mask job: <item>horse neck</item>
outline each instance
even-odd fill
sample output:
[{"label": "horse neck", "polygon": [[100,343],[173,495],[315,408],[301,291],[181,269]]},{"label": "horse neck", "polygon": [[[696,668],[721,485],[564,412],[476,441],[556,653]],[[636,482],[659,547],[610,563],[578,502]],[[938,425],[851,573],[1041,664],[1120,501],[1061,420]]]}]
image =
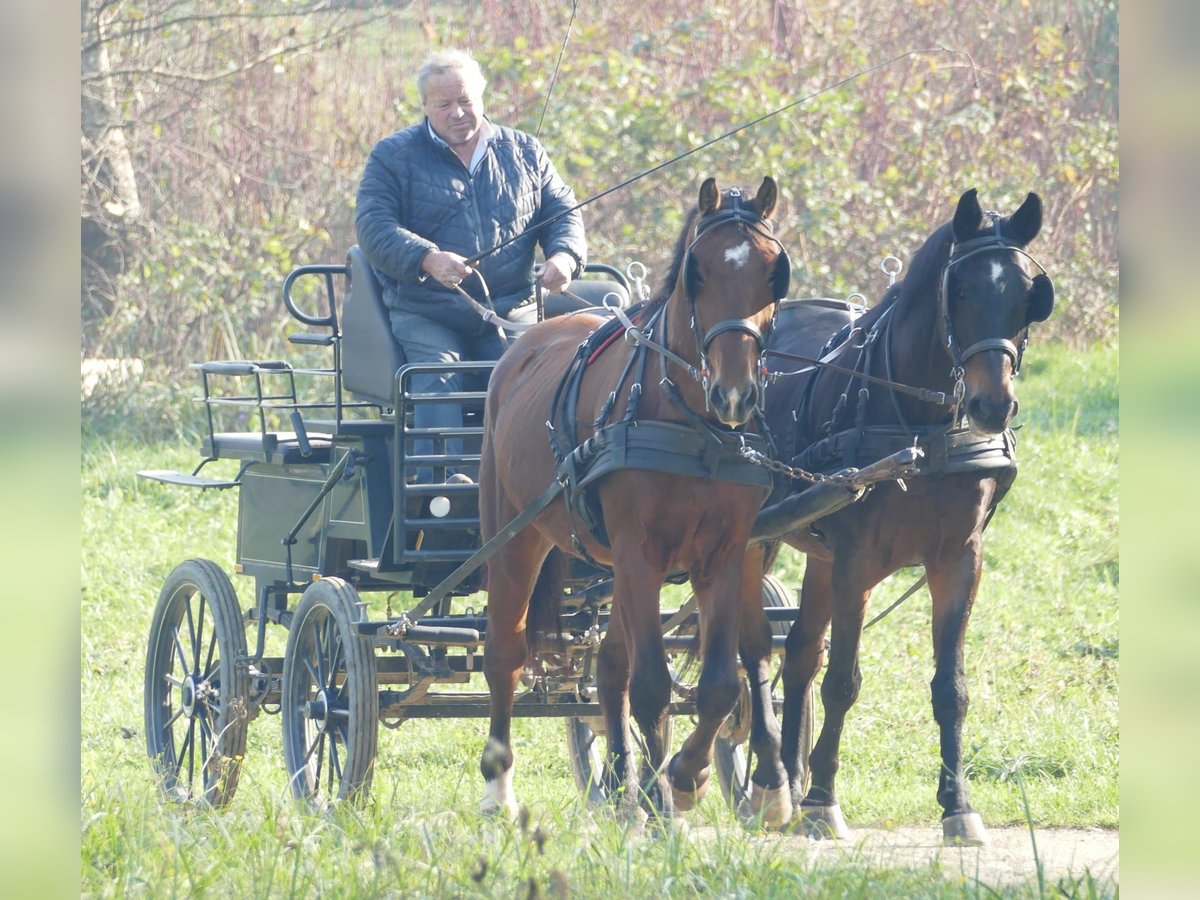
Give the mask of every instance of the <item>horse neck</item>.
[{"label": "horse neck", "polygon": [[[662,315],[662,325],[658,330],[655,340],[664,341],[670,351],[683,359],[697,370],[701,368],[701,358],[692,324],[692,313],[682,285],[678,285],[666,302]],[[693,411],[702,411],[705,407],[703,387],[676,363],[667,360],[667,375],[676,386],[687,404]],[[652,377],[647,379],[656,383],[661,379],[661,363],[653,359],[650,364],[656,368]]]},{"label": "horse neck", "polygon": [[[939,304],[940,279],[931,275],[924,278],[922,283],[903,287],[896,299],[888,329],[880,351],[881,355],[890,351],[890,371],[884,376],[902,385],[949,393],[953,389],[952,362],[943,340]],[[946,409],[896,392],[895,401],[909,423],[919,425],[931,424],[946,419]],[[896,419],[894,402],[887,397],[889,421]],[[886,396],[890,392],[884,388],[878,392]]]}]

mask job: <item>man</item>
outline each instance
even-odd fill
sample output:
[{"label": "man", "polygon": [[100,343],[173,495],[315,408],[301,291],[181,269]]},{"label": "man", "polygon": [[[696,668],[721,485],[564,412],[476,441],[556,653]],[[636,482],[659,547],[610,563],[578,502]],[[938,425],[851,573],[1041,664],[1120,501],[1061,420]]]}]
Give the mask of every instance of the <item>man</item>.
[{"label": "man", "polygon": [[[584,228],[573,191],[562,181],[536,137],[492,123],[484,116],[483,93],[487,83],[475,59],[458,50],[431,53],[418,70],[417,85],[426,120],[381,140],[369,156],[357,195],[356,226],[358,242],[378,275],[389,312],[392,331],[410,363],[497,359],[505,347],[505,336],[482,320],[476,307],[458,292],[464,291],[481,304],[487,301],[479,276],[485,279],[495,311],[504,318],[528,317],[534,297],[536,245],[543,248],[542,285],[549,292],[563,291],[587,261]],[[456,404],[417,404],[414,425],[418,428],[452,428],[461,426],[461,410]],[[415,375],[413,391],[434,393],[464,390],[461,375]],[[431,441],[417,441],[415,453],[432,453]],[[506,244],[478,261],[472,270],[467,260]],[[432,481],[432,469],[421,468],[418,481]],[[448,453],[461,452],[461,441],[447,443]]]}]

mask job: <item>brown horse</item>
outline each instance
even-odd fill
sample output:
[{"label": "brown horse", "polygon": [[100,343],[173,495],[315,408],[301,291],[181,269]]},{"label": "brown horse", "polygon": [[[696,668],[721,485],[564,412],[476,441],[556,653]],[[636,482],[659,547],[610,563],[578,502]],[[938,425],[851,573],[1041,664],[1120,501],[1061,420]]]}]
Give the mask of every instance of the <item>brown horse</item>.
[{"label": "brown horse", "polygon": [[[859,647],[870,590],[884,578],[904,566],[923,565],[932,599],[935,670],[931,685],[933,711],[941,733],[941,772],[938,791],[947,843],[983,843],[988,839],[980,815],[971,808],[963,770],[961,733],[968,702],[963,660],[964,634],[981,575],[983,528],[1017,474],[1009,425],[1018,408],[1013,384],[1032,322],[1046,320],[1053,307],[1053,287],[1047,275],[1022,249],[1040,232],[1042,201],[1032,193],[1009,219],[982,211],[973,189],[962,196],[953,219],[935,232],[913,258],[910,275],[890,288],[882,301],[825,346],[825,358],[844,369],[814,368],[771,387],[766,408],[769,426],[799,468],[828,471],[865,464],[914,443],[925,451],[920,475],[907,480],[907,491],[893,481],[875,486],[862,500],[782,538],[808,555],[798,616],[786,643],[782,748],[772,709],[767,661],[769,631],[761,609],[759,580],[779,543],[752,545],[744,570],[741,655],[753,687],[751,749],[758,761],[751,775],[750,811],[771,826],[796,818],[811,835],[847,834],[834,789],[841,730],[860,689]],[[828,666],[821,687],[825,718],[811,757],[811,788],[803,793],[808,761],[801,758],[801,735],[812,731],[811,685],[821,663],[825,634],[832,622]],[[768,351],[817,356],[828,335],[785,328],[782,319]]]},{"label": "brown horse", "polygon": [[[753,421],[762,396],[763,344],[789,280],[789,260],[766,222],[777,201],[777,184],[768,176],[752,200],[737,190],[719,192],[714,179],[706,179],[680,236],[664,288],[635,315],[643,340],[616,340],[615,320],[588,314],[548,320],[522,335],[506,353],[492,375],[486,401],[480,476],[481,536],[487,541],[544,493],[557,477],[568,489],[487,562],[488,617],[484,666],[491,699],[490,731],[480,764],[486,783],[483,810],[515,813],[510,728],[516,684],[531,651],[533,632],[562,593],[549,574],[564,552],[612,567],[612,615],[598,655],[597,686],[608,735],[610,776],[631,797],[639,796],[631,756],[630,712],[646,741],[644,801],[664,818],[694,802],[707,781],[715,733],[737,699],[739,680],[737,662],[738,593],[747,538],[770,484],[736,452],[744,440],[757,441]],[[672,686],[660,626],[659,593],[667,575],[688,572],[699,602],[702,636],[697,726],[669,767],[670,792],[658,784],[664,758],[663,724]]]}]

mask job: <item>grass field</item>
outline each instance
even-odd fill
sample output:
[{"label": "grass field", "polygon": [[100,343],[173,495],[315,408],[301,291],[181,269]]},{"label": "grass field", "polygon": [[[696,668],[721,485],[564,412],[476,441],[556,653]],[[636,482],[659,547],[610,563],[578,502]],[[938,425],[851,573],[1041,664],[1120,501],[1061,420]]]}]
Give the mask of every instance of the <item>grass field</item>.
[{"label": "grass field", "polygon": [[[149,621],[160,585],[173,567],[188,557],[209,557],[232,572],[236,525],[234,495],[172,488],[136,479],[138,468],[190,469],[196,462],[194,444],[140,445],[88,435],[82,458],[81,890],[85,896],[165,895],[488,896],[717,895],[977,896],[994,892],[952,871],[895,869],[865,862],[814,868],[806,858],[739,827],[714,790],[690,818],[713,838],[631,836],[616,820],[585,809],[568,769],[563,723],[552,719],[515,721],[516,788],[530,815],[525,827],[481,820],[474,811],[482,787],[477,764],[486,726],[482,720],[410,723],[382,731],[372,797],[367,806],[315,817],[288,800],[278,720],[265,715],[253,722],[241,784],[231,807],[219,812],[180,809],[160,799],[144,748],[142,682]],[[1021,378],[1020,478],[988,529],[985,575],[967,639],[966,660],[972,705],[964,731],[974,802],[989,826],[1026,822],[1026,805],[1032,825],[1117,828],[1119,820],[1118,453],[1117,351],[1100,348],[1081,354],[1035,343]],[[928,698],[931,661],[928,596],[923,590],[865,635],[862,691],[845,729],[838,791],[850,826],[917,825],[937,829],[937,737]],[[918,574],[907,570],[879,587],[872,610],[884,609]],[[1068,896],[1113,895],[1116,886],[1085,879],[1056,886]],[[803,558],[789,557],[775,571],[788,585],[798,586]],[[1037,882],[1002,892],[1037,896]],[[238,582],[243,607],[251,604],[249,585]]]}]

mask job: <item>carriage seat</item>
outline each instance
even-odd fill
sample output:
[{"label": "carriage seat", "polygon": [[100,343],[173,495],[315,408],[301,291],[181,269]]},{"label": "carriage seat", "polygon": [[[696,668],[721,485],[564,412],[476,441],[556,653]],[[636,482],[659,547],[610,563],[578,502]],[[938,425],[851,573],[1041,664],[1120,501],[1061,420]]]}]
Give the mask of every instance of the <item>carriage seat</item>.
[{"label": "carriage seat", "polygon": [[[381,286],[362,249],[354,244],[348,253],[347,270],[350,288],[343,302],[341,363],[343,387],[357,398],[392,408],[395,373],[406,362],[403,350],[393,336]],[[579,298],[557,294],[548,295],[543,303],[546,318],[604,305],[604,298],[610,293],[617,293],[622,307],[629,305],[629,292],[625,286],[613,280],[581,278],[570,283],[569,291]]]},{"label": "carriage seat", "polygon": [[383,300],[382,288],[364,253],[358,245],[353,245],[348,253],[347,268],[350,288],[343,302],[342,319],[342,347],[341,358],[343,387],[354,396],[390,408],[394,406],[393,396],[395,372],[406,363],[403,350],[393,337],[388,312]]}]

